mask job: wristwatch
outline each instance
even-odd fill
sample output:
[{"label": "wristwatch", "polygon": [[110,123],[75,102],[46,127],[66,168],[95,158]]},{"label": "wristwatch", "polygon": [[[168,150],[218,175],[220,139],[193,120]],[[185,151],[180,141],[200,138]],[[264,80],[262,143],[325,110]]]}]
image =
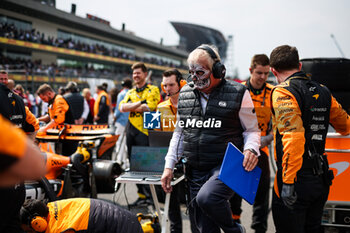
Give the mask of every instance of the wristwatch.
[{"label": "wristwatch", "polygon": [[143,100],[142,99],[141,104],[147,104],[147,100]]},{"label": "wristwatch", "polygon": [[251,148],[247,149],[257,156],[259,154],[253,149]]}]

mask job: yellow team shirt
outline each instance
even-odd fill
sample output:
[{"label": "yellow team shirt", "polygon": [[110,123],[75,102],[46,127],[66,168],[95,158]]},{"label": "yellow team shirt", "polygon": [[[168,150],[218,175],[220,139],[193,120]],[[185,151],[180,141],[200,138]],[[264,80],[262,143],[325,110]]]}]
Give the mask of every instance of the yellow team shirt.
[{"label": "yellow team shirt", "polygon": [[170,98],[169,99],[165,101],[158,104],[157,109],[161,114],[161,130],[164,131],[169,131],[173,132],[175,129],[176,123],[176,119],[177,109],[176,107],[172,105]]},{"label": "yellow team shirt", "polygon": [[[160,100],[160,95],[159,88],[153,85],[148,84],[146,88],[142,91],[137,93],[135,88],[132,89],[127,92],[125,98],[120,102],[119,109],[121,104],[130,102],[133,103],[145,100],[147,101],[147,105],[150,111],[155,111],[156,108]],[[143,112],[130,112],[129,117],[129,122],[137,129],[141,132],[148,136],[148,130],[144,128],[143,127]]]}]

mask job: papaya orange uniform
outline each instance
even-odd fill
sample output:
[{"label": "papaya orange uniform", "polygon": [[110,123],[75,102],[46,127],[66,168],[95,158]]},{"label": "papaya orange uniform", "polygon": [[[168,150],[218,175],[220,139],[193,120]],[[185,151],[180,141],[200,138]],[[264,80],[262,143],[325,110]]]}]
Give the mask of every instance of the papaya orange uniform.
[{"label": "papaya orange uniform", "polygon": [[104,91],[102,89],[98,95],[98,96],[94,104],[94,116],[97,116],[101,118],[96,122],[99,123],[104,124],[108,124],[108,118],[110,107],[110,102],[108,94]]},{"label": "papaya orange uniform", "polygon": [[[326,156],[324,156],[325,142],[329,123],[341,134],[350,134],[350,119],[339,103],[335,100],[327,88],[313,81],[303,72],[296,72],[272,90],[271,98],[272,102],[272,116],[273,122],[275,157],[277,168],[277,172],[275,177],[272,209],[276,232],[292,233],[307,232],[319,232],[320,230],[323,208],[328,196],[331,179],[327,167],[328,162]],[[293,185],[297,199],[292,206],[293,210],[288,209],[280,197],[283,185]]]},{"label": "papaya orange uniform", "polygon": [[136,217],[132,213],[113,204],[102,200],[83,198],[72,198],[48,203],[47,206],[49,209],[49,214],[47,218],[48,225],[45,233],[58,233],[65,232],[69,230],[74,230],[74,232],[85,233],[89,232],[100,233],[143,233],[141,226]]}]

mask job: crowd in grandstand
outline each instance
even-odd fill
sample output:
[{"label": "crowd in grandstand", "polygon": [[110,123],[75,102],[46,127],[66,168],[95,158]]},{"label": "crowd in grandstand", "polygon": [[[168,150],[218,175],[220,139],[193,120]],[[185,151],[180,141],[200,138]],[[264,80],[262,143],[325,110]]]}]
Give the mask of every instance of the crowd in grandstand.
[{"label": "crowd in grandstand", "polygon": [[91,53],[107,56],[115,57],[130,60],[137,61],[141,61],[147,63],[155,64],[163,66],[182,68],[182,65],[178,66],[170,62],[159,59],[153,57],[151,58],[141,57],[134,54],[123,51],[115,48],[111,49],[106,48],[105,46],[97,43],[93,44],[88,44],[80,41],[76,41],[71,38],[66,39],[60,38],[55,38],[52,36],[46,36],[35,29],[27,30],[19,29],[13,24],[4,23],[0,23],[0,37],[2,37],[25,41],[53,46]]},{"label": "crowd in grandstand", "polygon": [[125,76],[129,74],[124,72],[118,71],[114,71],[110,69],[106,68],[95,69],[93,65],[86,64],[83,66],[71,67],[62,65],[58,66],[57,64],[53,63],[45,65],[40,59],[32,61],[33,60],[22,58],[13,58],[0,54],[0,69],[8,70],[12,72],[21,72],[43,74],[50,76],[65,77],[75,77],[104,78],[120,78]]}]

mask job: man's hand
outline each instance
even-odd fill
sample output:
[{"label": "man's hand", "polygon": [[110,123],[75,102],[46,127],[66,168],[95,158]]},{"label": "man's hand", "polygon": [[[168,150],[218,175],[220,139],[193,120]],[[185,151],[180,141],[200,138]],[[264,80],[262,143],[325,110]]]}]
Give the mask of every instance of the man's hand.
[{"label": "man's hand", "polygon": [[99,120],[101,118],[96,115],[93,120],[95,122]]},{"label": "man's hand", "polygon": [[170,184],[173,177],[173,174],[172,169],[168,168],[165,168],[162,175],[161,180],[162,187],[163,189],[166,193],[170,193],[172,191],[172,187],[171,184]]},{"label": "man's hand", "polygon": [[79,125],[83,124],[84,120],[84,118],[80,117],[82,118],[80,118],[76,120],[75,119],[75,124]]},{"label": "man's hand", "polygon": [[283,202],[286,206],[288,208],[292,210],[293,209],[293,205],[296,201],[297,199],[297,195],[295,191],[294,190],[294,184],[287,184],[283,183],[282,188],[281,197]]},{"label": "man's hand", "polygon": [[249,150],[245,150],[243,153],[244,155],[243,166],[247,172],[252,171],[254,169],[258,162],[258,156],[254,154],[254,153]]},{"label": "man's hand", "polygon": [[46,135],[46,129],[47,128],[43,127],[41,128],[37,131],[37,135],[39,136]]},{"label": "man's hand", "polygon": [[141,112],[146,112],[150,111],[150,110],[147,104],[143,104],[139,107],[141,108]]}]

